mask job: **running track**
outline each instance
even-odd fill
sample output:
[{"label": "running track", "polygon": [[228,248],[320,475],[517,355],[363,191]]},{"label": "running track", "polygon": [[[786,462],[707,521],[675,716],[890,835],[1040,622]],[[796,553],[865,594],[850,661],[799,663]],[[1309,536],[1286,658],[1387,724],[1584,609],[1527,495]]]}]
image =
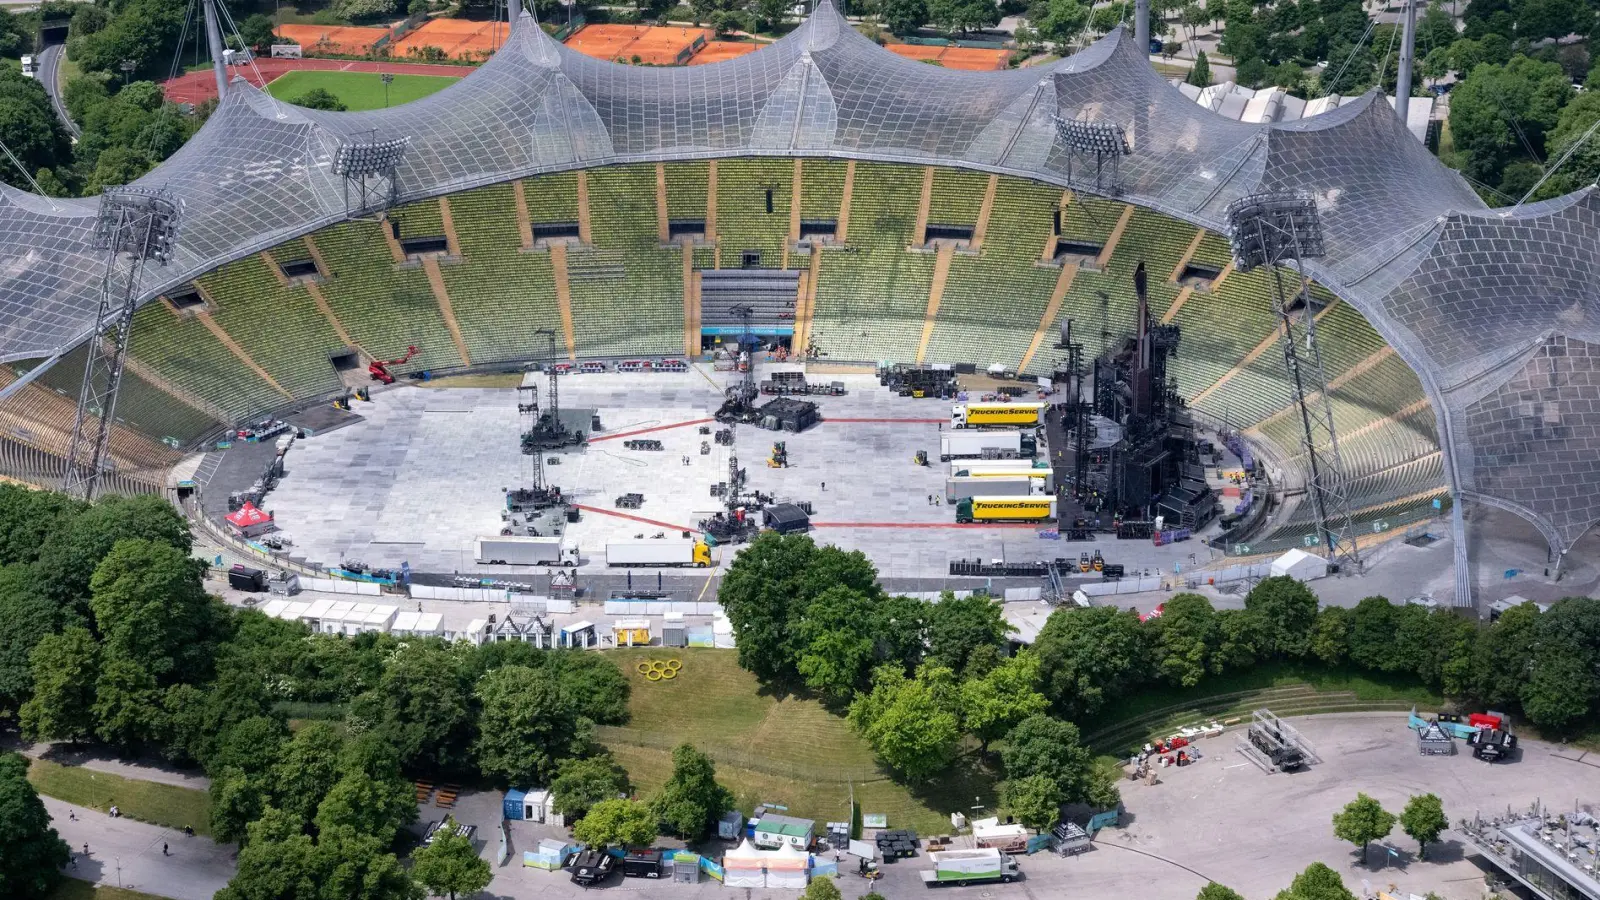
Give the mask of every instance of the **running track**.
[{"label": "running track", "polygon": [[[257,58],[254,67],[247,65],[229,67],[229,78],[242,77],[259,87],[290,71],[317,70],[428,75],[460,78],[472,72],[476,67],[468,66],[330,59],[287,59]],[[208,68],[200,71],[190,72],[162,84],[166,98],[174,102],[198,104],[217,96],[214,72]]]}]

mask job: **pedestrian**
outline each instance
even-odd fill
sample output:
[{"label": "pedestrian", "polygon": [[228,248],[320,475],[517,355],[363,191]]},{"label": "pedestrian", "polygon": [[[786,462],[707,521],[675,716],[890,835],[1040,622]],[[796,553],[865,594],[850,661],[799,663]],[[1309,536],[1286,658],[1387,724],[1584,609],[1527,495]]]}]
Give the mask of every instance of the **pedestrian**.
[{"label": "pedestrian", "polygon": [[170,856],[168,844],[165,841],[163,844],[163,856]]},{"label": "pedestrian", "polygon": [[83,846],[83,854],[86,858],[90,855],[89,846],[87,842]]},{"label": "pedestrian", "polygon": [[76,821],[75,811],[69,809],[69,821]]},{"label": "pedestrian", "polygon": [[821,491],[824,492],[826,491],[826,482],[824,481],[825,482],[821,482]]}]

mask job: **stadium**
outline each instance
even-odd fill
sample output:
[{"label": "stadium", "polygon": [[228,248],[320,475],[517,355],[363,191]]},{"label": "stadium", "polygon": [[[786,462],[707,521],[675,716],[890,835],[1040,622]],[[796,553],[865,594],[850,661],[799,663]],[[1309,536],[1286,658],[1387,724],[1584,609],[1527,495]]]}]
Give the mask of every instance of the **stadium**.
[{"label": "stadium", "polygon": [[[1600,517],[1594,243],[1599,228],[1591,192],[1495,211],[1412,137],[1376,92],[1304,121],[1261,125],[1230,121],[1195,105],[1158,76],[1122,30],[1049,67],[973,73],[925,65],[878,48],[824,0],[800,28],[757,53],[690,68],[637,68],[593,59],[551,40],[524,12],[501,50],[461,82],[405,107],[352,114],[297,109],[236,78],[210,121],[178,154],[134,185],[175,197],[182,218],[169,260],[143,269],[110,440],[108,485],[119,491],[164,491],[175,468],[234,429],[293,411],[328,407],[383,361],[396,376],[513,372],[556,351],[561,362],[700,357],[725,334],[751,331],[799,353],[814,348],[818,371],[870,373],[875,363],[946,364],[1048,377],[1064,363],[1058,336],[1070,321],[1092,357],[1139,330],[1133,271],[1146,267],[1150,322],[1181,328],[1182,344],[1166,370],[1199,425],[1239,437],[1267,464],[1284,499],[1303,494],[1310,474],[1299,407],[1285,372],[1272,270],[1235,266],[1227,211],[1236,200],[1270,191],[1314,197],[1325,251],[1299,262],[1315,324],[1331,414],[1355,533],[1385,539],[1440,519],[1453,538],[1455,603],[1473,604],[1467,515],[1508,513],[1529,523],[1544,546],[1525,548],[1518,566],[1556,566]],[[59,483],[103,291],[109,291],[95,202],[46,199],[5,187],[0,213],[3,475],[37,485]],[[761,291],[788,289],[793,311],[750,330],[707,323],[706,272],[749,272]],[[1314,505],[1286,500],[1252,538],[1220,549],[1245,558],[1317,543]],[[1066,142],[1062,121],[1113,126],[1127,141],[1112,163]],[[668,398],[624,422],[692,421],[688,403]],[[343,448],[352,456],[393,446],[396,437],[372,429]],[[396,153],[393,170],[352,174],[353,156]],[[371,488],[312,480],[308,499]],[[937,403],[879,415],[942,421]],[[660,385],[706,387],[703,373]],[[461,448],[416,446],[454,460]]]}]

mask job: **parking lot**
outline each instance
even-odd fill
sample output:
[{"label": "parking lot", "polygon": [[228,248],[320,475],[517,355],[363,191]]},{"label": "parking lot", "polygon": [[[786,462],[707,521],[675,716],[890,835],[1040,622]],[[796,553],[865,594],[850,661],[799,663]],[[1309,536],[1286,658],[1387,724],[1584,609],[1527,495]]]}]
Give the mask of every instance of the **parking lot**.
[{"label": "parking lot", "polygon": [[[1022,859],[1022,882],[949,888],[955,897],[1103,900],[1189,900],[1210,879],[1229,885],[1248,898],[1271,898],[1310,862],[1321,861],[1335,868],[1359,897],[1366,886],[1399,894],[1435,892],[1448,900],[1476,900],[1483,895],[1483,873],[1448,832],[1419,862],[1414,843],[1397,828],[1386,843],[1399,854],[1393,857],[1375,845],[1371,855],[1375,869],[1358,866],[1354,848],[1332,836],[1331,816],[1360,790],[1397,814],[1411,795],[1430,792],[1439,795],[1451,820],[1525,806],[1537,797],[1553,803],[1600,799],[1600,766],[1577,760],[1581,753],[1528,741],[1516,762],[1491,766],[1467,756],[1422,757],[1403,717],[1388,713],[1311,717],[1293,721],[1324,761],[1301,773],[1266,775],[1233,750],[1236,731],[1199,742],[1206,759],[1190,767],[1162,769],[1158,785],[1122,782],[1126,823],[1100,833],[1091,851],[1069,859],[1040,854]],[[520,852],[561,831],[513,822],[511,863],[498,868],[490,892],[500,897],[541,898],[581,893],[564,873],[522,868]],[[920,856],[885,865],[883,878],[873,884],[854,876],[853,858],[845,855],[838,886],[847,899],[875,890],[893,900],[920,896],[927,890],[918,873],[927,862]],[[693,886],[615,877],[596,890],[653,898],[728,898],[730,890],[710,881]],[[485,796],[469,805],[485,819],[478,823],[486,857],[495,860],[498,796]],[[791,890],[748,890],[746,898],[794,898]]]}]

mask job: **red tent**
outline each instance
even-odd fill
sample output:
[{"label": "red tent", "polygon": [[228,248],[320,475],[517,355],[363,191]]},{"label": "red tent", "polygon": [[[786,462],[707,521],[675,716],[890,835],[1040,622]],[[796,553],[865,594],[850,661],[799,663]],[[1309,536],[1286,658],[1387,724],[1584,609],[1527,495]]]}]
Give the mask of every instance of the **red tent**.
[{"label": "red tent", "polygon": [[226,516],[226,520],[232,525],[235,531],[244,536],[252,536],[270,529],[273,523],[271,515],[260,510],[251,503],[246,502],[237,511]]}]

